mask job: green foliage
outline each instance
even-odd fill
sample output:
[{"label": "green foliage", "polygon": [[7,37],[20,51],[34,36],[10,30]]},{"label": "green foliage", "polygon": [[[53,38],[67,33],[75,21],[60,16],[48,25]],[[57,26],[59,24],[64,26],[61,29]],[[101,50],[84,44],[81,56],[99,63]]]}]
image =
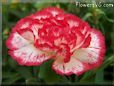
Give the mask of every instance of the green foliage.
[{"label": "green foliage", "polygon": [[[110,68],[114,67],[114,29],[113,31],[114,26],[114,22],[113,11],[114,7],[110,8],[102,8],[104,7],[99,8],[87,7],[89,8],[77,7],[76,8],[75,3],[62,3],[58,2],[54,3],[50,3],[43,0],[42,2],[39,1],[31,3],[19,3],[3,4],[2,15],[3,16],[2,21],[3,21],[2,25],[3,31],[2,35],[3,41],[3,48],[2,52],[3,58],[2,56],[3,66],[3,76],[2,78],[3,84],[14,84],[18,83],[23,84],[43,84],[41,83],[50,84],[60,84],[64,83],[71,84],[77,83],[82,84],[86,83],[91,84],[89,83],[96,84],[107,84],[111,82],[111,84],[114,83],[114,80],[112,79],[111,78],[113,75],[113,73],[109,70],[106,68],[112,67]],[[73,13],[73,14],[78,16],[84,20],[90,23],[91,26],[98,29],[103,32],[104,36],[105,36],[107,49],[105,58],[103,64],[99,68],[92,70],[89,71],[80,76],[73,75],[69,76],[61,76],[55,73],[56,72],[52,70],[51,65],[53,61],[49,61],[45,62],[40,66],[31,67],[19,66],[8,54],[8,50],[5,45],[5,41],[6,41],[10,33],[11,29],[16,23],[18,20],[28,15],[48,6],[54,6],[59,7],[65,10],[66,12]],[[107,79],[106,73],[110,73],[110,78],[111,79]]]},{"label": "green foliage", "polygon": [[46,81],[46,83],[55,83],[60,81],[61,79],[62,81],[62,76],[56,74],[55,71],[53,71],[51,67],[52,66],[52,62],[54,61],[49,60],[51,61],[48,61],[44,63],[40,66],[40,69],[38,77]]}]

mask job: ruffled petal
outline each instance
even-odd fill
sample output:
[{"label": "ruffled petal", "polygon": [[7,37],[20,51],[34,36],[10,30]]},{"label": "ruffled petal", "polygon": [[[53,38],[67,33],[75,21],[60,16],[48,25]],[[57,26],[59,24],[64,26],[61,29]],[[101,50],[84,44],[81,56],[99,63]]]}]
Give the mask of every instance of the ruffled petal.
[{"label": "ruffled petal", "polygon": [[75,27],[79,27],[79,25],[81,21],[79,18],[71,14],[65,14],[65,19],[67,22],[70,28]]},{"label": "ruffled petal", "polygon": [[92,29],[90,33],[91,34],[91,38],[90,45],[86,48],[81,48],[75,51],[73,55],[74,57],[78,59],[82,62],[84,62],[90,64],[90,68],[94,68],[95,67],[100,66],[101,62],[102,63],[105,52],[105,44],[104,37],[100,31],[93,29]]},{"label": "ruffled petal", "polygon": [[17,22],[17,23],[13,28],[12,32],[16,32],[20,30],[27,29],[29,29],[30,26],[33,21],[33,19],[26,17],[22,19]]},{"label": "ruffled petal", "polygon": [[71,48],[71,52],[72,52],[77,49],[81,47],[84,42],[85,38],[83,34],[78,30],[76,30],[76,36],[75,40],[76,38],[75,48],[74,46],[72,50]]},{"label": "ruffled petal", "polygon": [[34,35],[32,31],[33,30],[29,30],[26,29],[18,31],[19,34],[25,39],[33,43],[34,43]]},{"label": "ruffled petal", "polygon": [[65,63],[64,62],[62,59],[58,59],[53,63],[52,67],[56,72],[57,73],[62,75],[66,74],[64,75],[69,75],[74,74],[79,75],[86,71],[87,69],[88,71],[88,64],[84,63],[83,63],[80,61],[74,58],[71,58],[69,62]]},{"label": "ruffled petal", "polygon": [[103,35],[100,31],[95,29],[91,29],[90,34],[91,32],[91,42],[89,46],[89,47],[102,49],[104,52],[105,46],[105,40]]},{"label": "ruffled petal", "polygon": [[27,45],[30,44],[30,41],[28,41],[21,36],[21,35],[16,32],[11,34],[10,35],[10,36],[8,40],[6,42],[7,47],[12,50],[15,49],[17,49]]},{"label": "ruffled petal", "polygon": [[43,62],[49,59],[49,56],[46,56],[45,53],[44,53],[41,51],[37,49],[31,44],[28,45],[23,47],[19,49],[11,51],[9,51],[9,53],[12,57],[13,59],[17,60],[17,62],[21,65],[32,66],[39,65]]},{"label": "ruffled petal", "polygon": [[[28,39],[27,34],[31,35],[32,34],[26,31],[24,32],[26,33],[19,35],[21,34],[19,34],[16,32],[11,34],[9,38],[6,43],[7,47],[10,49],[9,52],[9,53],[13,59],[15,59],[20,65],[24,65],[29,66],[38,65],[50,58],[52,54],[48,53],[50,52],[45,52],[38,50],[40,49],[35,48],[34,43],[29,40]],[[31,38],[30,35],[29,37]]]},{"label": "ruffled petal", "polygon": [[38,20],[50,18],[52,15],[51,13],[42,11],[43,12],[39,12],[35,14],[33,14],[30,16],[29,17],[34,19],[38,19]]},{"label": "ruffled petal", "polygon": [[49,7],[45,9],[40,12],[44,11],[42,12],[47,12],[51,13],[54,17],[59,14],[62,13],[63,13],[65,12],[61,9],[54,7]]},{"label": "ruffled petal", "polygon": [[74,57],[79,59],[80,61],[92,64],[92,63],[96,63],[100,58],[99,59],[100,51],[99,49],[91,48],[83,48],[85,49],[80,49],[75,51],[74,53]]}]

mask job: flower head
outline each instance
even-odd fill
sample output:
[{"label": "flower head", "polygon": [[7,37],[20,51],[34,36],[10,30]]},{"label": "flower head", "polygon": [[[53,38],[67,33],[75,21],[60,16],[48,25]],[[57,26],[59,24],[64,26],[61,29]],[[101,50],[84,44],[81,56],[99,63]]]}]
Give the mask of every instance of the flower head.
[{"label": "flower head", "polygon": [[66,13],[61,9],[54,7],[49,7],[42,10],[24,18],[23,18],[19,21],[17,23],[13,29],[6,43],[6,44],[9,49],[9,53],[13,59],[17,61],[20,65],[30,66],[34,66],[39,65],[45,61],[50,59],[54,59],[54,61],[52,65],[52,67],[56,72],[57,73],[62,75],[64,74],[68,75],[73,74],[79,75],[86,71],[99,66],[102,63],[105,52],[105,42],[104,37],[101,32],[97,30],[90,27],[87,23],[76,16],[68,13]]}]

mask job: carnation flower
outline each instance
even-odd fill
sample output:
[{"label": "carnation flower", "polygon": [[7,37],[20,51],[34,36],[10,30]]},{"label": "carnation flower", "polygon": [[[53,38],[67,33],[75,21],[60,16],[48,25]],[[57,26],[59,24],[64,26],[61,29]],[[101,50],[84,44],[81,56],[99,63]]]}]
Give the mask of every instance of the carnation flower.
[{"label": "carnation flower", "polygon": [[56,73],[63,75],[69,75],[74,74],[79,75],[85,72],[86,71],[100,66],[103,61],[104,56],[105,52],[105,42],[104,37],[101,32],[96,29],[90,27],[88,23],[82,20],[78,17],[74,15],[67,13],[66,13],[61,9],[54,7],[49,7],[42,10],[31,15],[21,19],[17,23],[12,29],[12,31],[6,43],[6,44],[9,49],[9,53],[13,59],[17,61],[20,65],[31,66],[37,66],[50,59],[53,59],[54,61],[52,65],[52,69],[56,71]]}]

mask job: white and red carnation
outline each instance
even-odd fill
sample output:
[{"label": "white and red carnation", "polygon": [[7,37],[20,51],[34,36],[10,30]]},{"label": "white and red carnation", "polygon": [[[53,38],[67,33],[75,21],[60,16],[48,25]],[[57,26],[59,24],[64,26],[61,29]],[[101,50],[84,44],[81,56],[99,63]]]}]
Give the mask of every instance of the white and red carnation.
[{"label": "white and red carnation", "polygon": [[34,66],[39,65],[45,61],[50,59],[54,59],[54,61],[52,65],[52,67],[56,72],[57,73],[63,75],[67,75],[74,74],[79,75],[86,71],[94,68],[100,66],[103,60],[105,52],[105,41],[104,37],[101,32],[97,30],[90,27],[87,23],[76,16],[68,13],[66,13],[61,9],[54,7],[49,7],[47,8],[42,10],[24,18],[23,18],[19,21],[17,23],[13,29],[6,43],[6,44],[9,49],[9,53],[13,59],[17,61],[20,65],[30,66]]}]

